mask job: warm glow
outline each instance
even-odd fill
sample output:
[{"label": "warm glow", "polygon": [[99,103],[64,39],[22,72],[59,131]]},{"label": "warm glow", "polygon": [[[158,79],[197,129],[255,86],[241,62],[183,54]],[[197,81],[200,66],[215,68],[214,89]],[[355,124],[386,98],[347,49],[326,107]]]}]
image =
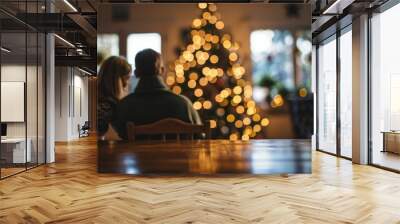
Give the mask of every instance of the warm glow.
[{"label": "warm glow", "polygon": [[209,110],[207,109],[211,109],[212,105],[211,101],[206,100],[206,101],[203,102],[203,108]]},{"label": "warm glow", "polygon": [[236,111],[239,115],[240,114],[244,113],[245,109],[241,104],[240,106],[236,107]]},{"label": "warm glow", "polygon": [[217,29],[222,30],[224,27],[224,23],[222,21],[218,21],[215,25]]},{"label": "warm glow", "polygon": [[228,49],[232,46],[231,41],[227,40],[223,41],[223,46],[227,49]]},{"label": "warm glow", "polygon": [[236,104],[240,103],[242,99],[241,96],[237,95],[233,97],[232,101]]},{"label": "warm glow", "polygon": [[210,16],[210,18],[208,19],[211,24],[215,24],[217,21],[217,17],[215,16]]},{"label": "warm glow", "polygon": [[252,108],[248,108],[247,111],[247,115],[252,115],[256,113],[256,111],[255,107],[250,107]]},{"label": "warm glow", "polygon": [[253,107],[257,106],[256,105],[254,101],[252,100],[251,100],[247,102],[247,106],[248,108]]},{"label": "warm glow", "polygon": [[216,128],[217,124],[218,123],[214,120],[210,120],[210,128],[213,128],[211,129]]},{"label": "warm glow", "polygon": [[272,107],[279,107],[283,105],[284,104],[284,100],[282,96],[278,94],[279,95],[274,96],[273,101],[271,103]]},{"label": "warm glow", "polygon": [[222,38],[222,41],[227,40],[231,40],[231,36],[228,34],[224,34]]},{"label": "warm glow", "polygon": [[184,68],[182,64],[177,64],[175,67],[175,72],[179,73],[177,72],[183,72]]},{"label": "warm glow", "polygon": [[238,57],[237,53],[233,52],[229,54],[229,60],[234,61],[235,61],[239,58]]},{"label": "warm glow", "polygon": [[233,90],[234,93],[237,94],[241,94],[242,90],[243,89],[239,86],[235,86]]},{"label": "warm glow", "polygon": [[203,107],[202,106],[201,102],[197,101],[193,103],[193,108],[197,110],[199,110]]},{"label": "warm glow", "polygon": [[251,135],[253,131],[254,130],[250,127],[246,127],[243,133],[245,135]]},{"label": "warm glow", "polygon": [[208,34],[210,33],[206,34],[205,39],[207,42],[211,42],[212,34]]},{"label": "warm glow", "polygon": [[194,45],[193,44],[189,44],[186,49],[192,53],[195,51]]},{"label": "warm glow", "polygon": [[196,87],[196,81],[194,80],[189,80],[188,83],[188,87],[193,89],[194,88]]},{"label": "warm glow", "polygon": [[217,73],[218,77],[222,77],[224,73],[223,69],[219,68],[217,68]]},{"label": "warm glow", "polygon": [[198,35],[194,35],[192,38],[193,43],[196,44],[201,44],[202,40],[202,38]]},{"label": "warm glow", "polygon": [[253,88],[247,88],[249,89],[245,89],[244,94],[245,97],[247,98],[251,98],[253,94],[252,89]]},{"label": "warm glow", "polygon": [[232,133],[229,137],[230,140],[233,141],[238,140],[238,136],[235,132],[233,135]]},{"label": "warm glow", "polygon": [[203,94],[203,90],[199,88],[198,88],[194,91],[194,95],[197,97],[201,97]]},{"label": "warm glow", "polygon": [[[211,69],[210,68],[209,75],[210,77],[213,78],[217,77],[218,73],[217,69],[213,69],[215,68]],[[213,79],[210,80],[212,81]]]},{"label": "warm glow", "polygon": [[308,92],[306,88],[301,88],[299,91],[299,96],[304,98],[305,97],[307,96]]},{"label": "warm glow", "polygon": [[207,78],[203,77],[201,78],[200,78],[199,83],[201,86],[205,86],[209,83],[208,82]]},{"label": "warm glow", "polygon": [[219,59],[217,55],[212,55],[210,58],[210,62],[214,64],[218,63]]},{"label": "warm glow", "polygon": [[176,78],[176,82],[179,83],[184,83],[185,81],[185,77],[183,76],[177,76]]},{"label": "warm glow", "polygon": [[255,124],[257,125],[254,125],[253,130],[255,132],[260,132],[261,130],[261,126],[259,124]]},{"label": "warm glow", "polygon": [[181,87],[177,86],[174,86],[172,90],[175,94],[180,94],[182,90],[181,91]]},{"label": "warm glow", "polygon": [[166,84],[170,86],[172,86],[175,82],[175,78],[172,76],[168,76],[166,79]]},{"label": "warm glow", "polygon": [[223,100],[223,97],[219,94],[215,96],[215,101],[219,103],[223,102],[224,98]]},{"label": "warm glow", "polygon": [[257,122],[260,121],[261,117],[259,114],[254,114],[253,117],[253,121]]},{"label": "warm glow", "polygon": [[226,89],[222,90],[220,93],[221,97],[225,98],[229,96],[230,95],[228,90]]},{"label": "warm glow", "polygon": [[189,51],[184,51],[182,55],[185,60],[188,61],[192,61],[194,58],[193,54]]},{"label": "warm glow", "polygon": [[198,7],[201,9],[206,9],[207,7],[207,3],[198,3]]},{"label": "warm glow", "polygon": [[210,68],[208,67],[203,67],[202,72],[204,76],[208,76],[210,71]]},{"label": "warm glow", "polygon": [[210,55],[206,52],[198,51],[196,54],[196,58],[199,60],[204,61],[208,60],[209,56]]},{"label": "warm glow", "polygon": [[190,64],[188,63],[184,63],[184,66],[183,64],[184,68],[185,71],[189,70],[190,66]]},{"label": "warm glow", "polygon": [[245,68],[237,64],[232,67],[232,71],[236,79],[240,79],[244,74],[245,72]]},{"label": "warm glow", "polygon": [[261,121],[261,125],[265,127],[266,126],[268,126],[270,122],[269,119],[265,118],[264,117]]},{"label": "warm glow", "polygon": [[246,125],[250,125],[251,123],[251,119],[247,117],[243,119],[243,124]]},{"label": "warm glow", "polygon": [[220,103],[221,106],[226,107],[229,103],[229,101],[225,99],[224,100],[222,103]]},{"label": "warm glow", "polygon": [[202,21],[199,19],[194,19],[192,23],[193,27],[198,28],[202,25]]},{"label": "warm glow", "polygon": [[216,35],[214,35],[211,40],[212,43],[217,44],[219,41],[219,37]]},{"label": "warm glow", "polygon": [[209,20],[211,16],[210,12],[204,12],[202,15],[203,18],[208,20],[208,18]]},{"label": "warm glow", "polygon": [[192,60],[190,63],[191,68],[192,67],[195,67],[197,65],[196,60]]},{"label": "warm glow", "polygon": [[235,121],[235,116],[233,114],[229,114],[226,118],[227,121],[231,123]]},{"label": "warm glow", "polygon": [[189,79],[193,80],[197,80],[198,78],[198,74],[195,72],[193,72],[189,74]]},{"label": "warm glow", "polygon": [[209,43],[205,43],[203,46],[203,49],[207,51],[211,49],[212,47],[213,46]]},{"label": "warm glow", "polygon": [[235,127],[238,128],[242,128],[243,126],[243,122],[241,120],[237,120],[235,123]]},{"label": "warm glow", "polygon": [[179,83],[183,83],[185,81],[185,77],[183,76],[177,76],[176,78],[176,82]]},{"label": "warm glow", "polygon": [[217,6],[213,3],[210,3],[208,7],[208,8],[211,12],[215,12],[217,10]]},{"label": "warm glow", "polygon": [[239,49],[240,47],[238,43],[236,42],[235,41],[231,48],[231,50],[234,50],[235,51]]},{"label": "warm glow", "polygon": [[242,87],[246,85],[246,81],[242,79],[238,79],[240,80],[237,80],[237,84],[240,86],[242,86]]},{"label": "warm glow", "polygon": [[204,60],[199,60],[196,62],[200,65],[204,65],[206,61]]},{"label": "warm glow", "polygon": [[247,135],[243,135],[242,138],[242,140],[247,141],[249,140],[249,136]]}]

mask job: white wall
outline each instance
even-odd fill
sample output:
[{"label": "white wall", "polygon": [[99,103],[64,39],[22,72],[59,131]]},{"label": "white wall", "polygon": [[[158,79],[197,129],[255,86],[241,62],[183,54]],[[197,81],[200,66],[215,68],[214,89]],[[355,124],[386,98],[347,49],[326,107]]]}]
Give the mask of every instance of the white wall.
[{"label": "white wall", "polygon": [[55,141],[67,141],[79,138],[78,128],[78,124],[83,125],[88,119],[88,78],[82,75],[85,75],[75,68],[67,67],[56,67],[55,98]]},{"label": "white wall", "polygon": [[[1,81],[6,81],[4,82],[11,81],[26,82],[25,77],[27,68],[28,74],[36,73],[36,67],[31,66],[25,67],[25,65],[10,64],[8,65],[6,64],[1,67],[2,70],[1,75],[2,73]],[[25,122],[9,122],[7,126],[7,133],[8,137],[25,137]],[[34,88],[27,88],[27,95],[28,99],[27,100],[28,106],[36,108],[36,87]],[[34,120],[36,124],[36,113],[28,113],[27,115],[28,123]],[[31,80],[28,75],[29,86],[36,86],[36,80]],[[7,108],[1,108],[1,110],[7,110]],[[33,126],[28,124],[28,128],[29,127]]]}]

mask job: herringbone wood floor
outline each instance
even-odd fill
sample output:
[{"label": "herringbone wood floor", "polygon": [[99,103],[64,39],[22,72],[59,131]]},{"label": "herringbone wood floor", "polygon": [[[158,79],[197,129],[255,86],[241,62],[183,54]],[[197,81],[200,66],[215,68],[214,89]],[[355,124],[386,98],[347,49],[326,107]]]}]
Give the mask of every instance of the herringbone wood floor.
[{"label": "herringbone wood floor", "polygon": [[99,175],[96,171],[96,144],[94,138],[57,145],[57,163],[40,167],[10,178],[0,181],[0,223],[158,223],[374,223],[400,223],[400,175],[371,167],[353,165],[349,161],[313,151],[313,175],[292,175],[288,177],[275,176],[255,177],[250,176],[216,177],[147,178],[108,174]]}]

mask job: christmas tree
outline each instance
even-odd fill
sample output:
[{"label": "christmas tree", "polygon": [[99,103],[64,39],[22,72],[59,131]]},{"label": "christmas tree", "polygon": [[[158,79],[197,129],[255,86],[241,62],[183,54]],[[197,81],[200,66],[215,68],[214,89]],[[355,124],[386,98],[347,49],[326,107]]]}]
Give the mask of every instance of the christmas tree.
[{"label": "christmas tree", "polygon": [[179,50],[179,58],[169,65],[170,71],[167,75],[166,82],[176,94],[182,94],[188,97],[193,103],[193,107],[198,111],[204,122],[209,120],[212,131],[212,138],[228,138],[232,140],[240,139],[245,140],[253,138],[262,133],[262,126],[269,126],[269,119],[261,117],[255,102],[252,98],[253,91],[251,83],[245,79],[246,73],[245,69],[240,63],[240,59],[238,53],[239,45],[230,35],[223,32],[224,27],[224,23],[221,19],[221,15],[217,11],[217,6],[213,3],[199,3],[198,6],[202,11],[200,17],[193,20],[191,28],[184,32],[183,36],[184,47]]}]

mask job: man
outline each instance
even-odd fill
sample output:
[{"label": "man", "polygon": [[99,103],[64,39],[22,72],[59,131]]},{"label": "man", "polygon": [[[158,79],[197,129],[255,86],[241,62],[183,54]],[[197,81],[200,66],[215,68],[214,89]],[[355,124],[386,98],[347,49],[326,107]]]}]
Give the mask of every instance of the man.
[{"label": "man", "polygon": [[175,94],[168,89],[161,76],[164,71],[164,65],[160,54],[151,49],[146,49],[141,51],[136,55],[135,60],[136,68],[134,72],[135,76],[139,78],[139,82],[134,92],[126,97],[118,104],[116,112],[116,119],[112,125],[120,137],[127,140],[126,126],[127,122],[132,122],[138,125],[153,123],[162,119],[169,118],[175,118],[190,123],[197,124],[201,124],[200,118],[196,110],[195,111],[190,100],[183,96]]}]

